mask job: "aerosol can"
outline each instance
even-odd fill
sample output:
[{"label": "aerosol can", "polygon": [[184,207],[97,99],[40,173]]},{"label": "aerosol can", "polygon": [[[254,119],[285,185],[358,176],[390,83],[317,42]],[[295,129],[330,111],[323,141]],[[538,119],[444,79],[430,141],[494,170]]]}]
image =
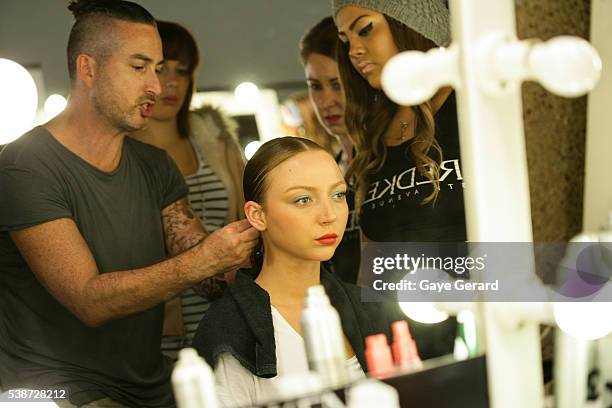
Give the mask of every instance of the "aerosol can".
[{"label": "aerosol can", "polygon": [[301,324],[310,371],[316,372],[320,377],[324,386],[338,388],[346,385],[349,379],[347,365],[347,360],[343,341],[344,337],[338,313],[331,304],[322,284],[308,288],[304,309],[301,318]]}]

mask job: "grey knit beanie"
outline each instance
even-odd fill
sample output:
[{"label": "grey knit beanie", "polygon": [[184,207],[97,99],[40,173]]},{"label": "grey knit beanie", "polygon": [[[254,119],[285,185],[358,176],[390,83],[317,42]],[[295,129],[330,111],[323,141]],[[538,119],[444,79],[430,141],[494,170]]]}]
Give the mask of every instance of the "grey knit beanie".
[{"label": "grey knit beanie", "polygon": [[447,8],[442,0],[332,0],[332,13],[334,20],[339,9],[345,6],[355,6],[370,9],[384,14],[402,23],[418,33],[431,40],[439,46],[446,46],[450,43],[449,24],[449,13]]}]

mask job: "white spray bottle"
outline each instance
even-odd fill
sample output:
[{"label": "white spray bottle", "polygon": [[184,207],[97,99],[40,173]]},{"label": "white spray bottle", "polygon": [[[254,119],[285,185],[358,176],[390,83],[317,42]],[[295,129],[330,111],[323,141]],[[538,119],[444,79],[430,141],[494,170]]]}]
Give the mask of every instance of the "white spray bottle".
[{"label": "white spray bottle", "polygon": [[218,408],[219,405],[216,393],[214,377],[212,370],[208,364],[200,357],[195,349],[191,348],[184,348],[179,351],[179,358],[172,373],[171,380],[173,387],[177,408]]},{"label": "white spray bottle", "polygon": [[317,373],[320,377],[324,386],[338,388],[347,384],[349,379],[347,365],[347,360],[343,341],[344,337],[338,313],[331,304],[322,285],[316,285],[308,288],[304,309],[301,316],[301,324],[309,366],[311,370]]}]

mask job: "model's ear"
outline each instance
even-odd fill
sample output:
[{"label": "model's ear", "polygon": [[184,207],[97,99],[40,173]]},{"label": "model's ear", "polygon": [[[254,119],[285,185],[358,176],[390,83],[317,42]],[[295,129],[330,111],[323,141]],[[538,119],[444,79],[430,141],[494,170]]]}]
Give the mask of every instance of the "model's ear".
[{"label": "model's ear", "polygon": [[91,87],[98,70],[97,61],[93,57],[85,54],[79,54],[76,59],[76,75],[79,80],[83,82],[89,87]]},{"label": "model's ear", "polygon": [[267,230],[266,218],[263,209],[261,205],[253,201],[247,201],[244,206],[244,210],[246,217],[252,226],[257,230],[261,232]]}]

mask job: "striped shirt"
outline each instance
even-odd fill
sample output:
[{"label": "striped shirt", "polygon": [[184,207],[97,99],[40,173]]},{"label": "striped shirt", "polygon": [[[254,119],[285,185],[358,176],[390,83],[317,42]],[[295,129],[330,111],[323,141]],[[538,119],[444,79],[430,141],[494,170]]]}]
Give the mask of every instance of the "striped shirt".
[{"label": "striped shirt", "polygon": [[198,169],[196,173],[185,177],[186,182],[189,188],[189,201],[192,207],[201,220],[208,233],[220,228],[227,224],[227,219],[229,211],[229,207],[228,192],[221,180],[208,165],[198,150],[194,148],[198,161]]},{"label": "striped shirt", "polygon": [[[227,219],[229,211],[229,204],[228,193],[223,183],[206,162],[192,141],[198,162],[198,170],[193,174],[184,177],[189,189],[188,197],[192,208],[199,217],[207,232],[211,233],[227,224]],[[185,337],[175,336],[166,336],[162,338],[161,348],[164,354],[177,359],[177,350],[190,345],[203,314],[209,308],[209,301],[196,293],[193,289],[189,288],[182,292],[181,297],[182,314],[185,327]]]}]

